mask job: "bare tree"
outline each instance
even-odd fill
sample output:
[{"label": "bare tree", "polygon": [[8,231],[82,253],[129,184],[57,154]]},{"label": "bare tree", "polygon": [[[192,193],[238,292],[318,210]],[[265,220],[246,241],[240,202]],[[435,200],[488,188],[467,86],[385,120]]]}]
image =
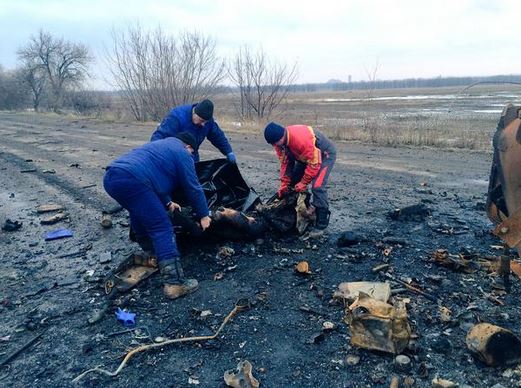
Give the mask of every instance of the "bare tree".
[{"label": "bare tree", "polygon": [[29,89],[31,94],[32,100],[32,105],[34,110],[37,111],[39,110],[46,92],[47,86],[47,78],[43,68],[37,65],[26,62],[23,68],[21,69],[22,79],[24,83]]},{"label": "bare tree", "polygon": [[122,93],[135,119],[144,121],[150,118],[158,120],[173,106],[198,100],[213,94],[216,87],[224,77],[224,63],[217,55],[215,49],[215,41],[198,33],[185,32],[177,36],[166,35],[159,26],[155,31],[147,31],[137,24],[122,30],[112,30],[112,47],[107,53],[106,58],[116,86]]},{"label": "bare tree", "polygon": [[262,48],[253,53],[246,45],[239,50],[228,69],[228,74],[239,90],[240,96],[238,107],[238,112],[241,116],[248,119],[269,117],[284,99],[289,91],[291,84],[297,79],[297,67],[296,63],[291,67],[285,64],[279,64],[270,60]]},{"label": "bare tree", "polygon": [[88,49],[85,45],[67,41],[62,38],[55,38],[50,33],[40,30],[38,36],[33,36],[27,45],[18,50],[18,57],[26,69],[32,69],[34,75],[39,71],[45,73],[50,91],[50,102],[51,108],[55,111],[59,111],[63,103],[63,97],[67,89],[75,87],[81,84],[88,74],[87,70],[88,66],[92,59],[89,55]]},{"label": "bare tree", "polygon": [[379,62],[378,57],[373,68],[369,69],[364,66],[364,69],[368,79],[368,84],[366,96],[366,99],[370,100],[375,97],[374,96],[374,92],[376,87],[377,78],[377,74],[379,69]]}]

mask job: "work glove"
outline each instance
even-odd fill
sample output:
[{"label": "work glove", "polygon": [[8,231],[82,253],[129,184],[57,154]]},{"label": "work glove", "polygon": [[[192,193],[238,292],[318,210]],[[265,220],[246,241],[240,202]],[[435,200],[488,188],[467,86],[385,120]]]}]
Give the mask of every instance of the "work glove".
[{"label": "work glove", "polygon": [[280,199],[284,197],[285,195],[289,193],[290,189],[290,187],[286,185],[281,185],[278,191],[277,192],[277,197]]},{"label": "work glove", "polygon": [[307,189],[307,185],[301,182],[300,182],[295,185],[295,191],[299,193],[305,192]]},{"label": "work glove", "polygon": [[237,162],[235,154],[232,152],[231,152],[226,155],[228,162],[232,164],[236,164]]}]

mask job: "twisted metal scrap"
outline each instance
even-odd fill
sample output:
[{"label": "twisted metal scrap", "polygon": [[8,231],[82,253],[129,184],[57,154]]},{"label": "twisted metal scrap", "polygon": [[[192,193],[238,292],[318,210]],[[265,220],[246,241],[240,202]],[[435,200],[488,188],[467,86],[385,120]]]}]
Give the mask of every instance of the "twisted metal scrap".
[{"label": "twisted metal scrap", "polygon": [[107,376],[114,377],[118,375],[125,366],[131,357],[138,353],[176,343],[199,341],[211,340],[216,338],[228,322],[239,312],[243,311],[249,307],[249,301],[245,299],[241,299],[236,303],[234,308],[230,312],[224,319],[217,331],[212,335],[181,338],[167,340],[163,342],[144,345],[135,348],[129,351],[117,369],[113,372],[103,369],[98,366],[82,373],[71,381],[75,383],[82,379],[83,377],[92,372],[97,372]]}]

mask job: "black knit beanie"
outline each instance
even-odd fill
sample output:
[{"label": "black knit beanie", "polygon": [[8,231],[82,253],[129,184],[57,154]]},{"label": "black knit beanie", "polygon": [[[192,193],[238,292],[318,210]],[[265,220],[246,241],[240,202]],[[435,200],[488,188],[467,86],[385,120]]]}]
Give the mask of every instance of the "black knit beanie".
[{"label": "black knit beanie", "polygon": [[186,144],[191,146],[195,152],[196,150],[197,152],[198,146],[197,142],[195,138],[191,133],[187,132],[182,132],[175,135],[174,136],[182,141]]},{"label": "black knit beanie", "polygon": [[285,131],[284,127],[280,125],[273,122],[271,122],[265,127],[264,134],[265,140],[270,144],[274,144],[280,140],[284,135]]},{"label": "black knit beanie", "polygon": [[211,100],[205,99],[196,105],[194,109],[194,113],[196,114],[204,120],[208,121],[212,119],[213,115],[214,106]]}]

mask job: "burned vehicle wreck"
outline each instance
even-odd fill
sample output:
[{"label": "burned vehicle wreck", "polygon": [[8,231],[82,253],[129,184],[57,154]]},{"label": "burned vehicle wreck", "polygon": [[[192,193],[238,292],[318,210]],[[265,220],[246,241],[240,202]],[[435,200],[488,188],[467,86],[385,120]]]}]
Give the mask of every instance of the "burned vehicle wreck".
[{"label": "burned vehicle wreck", "polygon": [[[206,197],[212,222],[209,228],[203,232],[192,212],[188,199],[181,191],[172,194],[183,210],[169,213],[176,236],[181,243],[190,244],[200,241],[249,240],[259,238],[269,233],[274,235],[291,232],[302,234],[315,220],[314,210],[309,201],[311,196],[306,193],[290,193],[280,200],[274,196],[264,203],[252,187],[245,181],[236,165],[228,163],[226,159],[216,159],[196,163],[196,172]],[[151,250],[144,249],[144,251],[129,255],[119,266],[108,273],[104,282],[105,293],[110,296],[114,291],[125,292],[157,271],[157,262]],[[129,236],[130,240],[136,242],[134,232],[130,229]]]},{"label": "burned vehicle wreck", "polygon": [[521,250],[521,135],[521,120],[520,116],[521,108],[510,104],[504,108],[493,139],[494,154],[490,176],[487,200],[487,214],[491,221],[498,225],[493,232],[499,237],[511,248],[515,248],[519,254]]}]

